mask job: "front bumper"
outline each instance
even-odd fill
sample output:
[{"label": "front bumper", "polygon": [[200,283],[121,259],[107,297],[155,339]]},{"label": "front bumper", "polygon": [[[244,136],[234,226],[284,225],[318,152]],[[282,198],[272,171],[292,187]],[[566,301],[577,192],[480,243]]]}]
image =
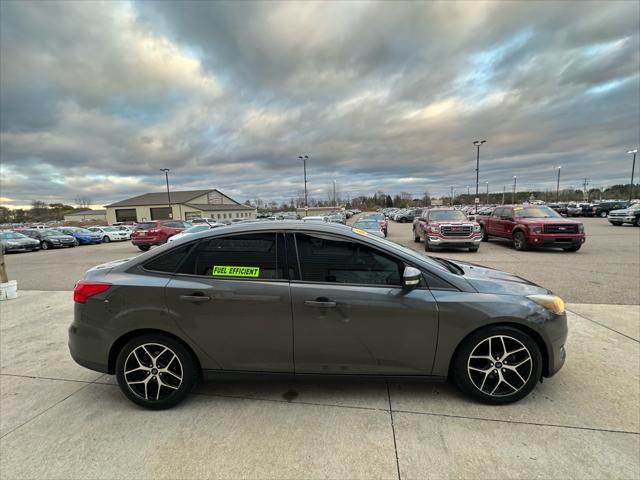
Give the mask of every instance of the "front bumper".
[{"label": "front bumper", "polygon": [[36,250],[40,248],[40,244],[26,245],[14,245],[10,246],[5,244],[4,247],[4,251],[7,252],[25,251]]},{"label": "front bumper", "polygon": [[437,246],[473,247],[479,246],[482,240],[482,235],[478,233],[478,234],[471,237],[458,238],[444,237],[435,235],[432,233],[427,234],[427,240],[430,245]]},{"label": "front bumper", "polygon": [[565,248],[578,246],[586,242],[586,238],[584,235],[548,235],[542,234],[538,235],[534,234],[530,234],[527,240],[529,244],[533,246]]},{"label": "front bumper", "polygon": [[566,360],[566,351],[565,347],[568,335],[567,317],[566,312],[556,317],[554,321],[546,323],[546,331],[549,339],[547,342],[547,367],[543,373],[545,377],[551,377],[561,369]]},{"label": "front bumper", "polygon": [[635,216],[614,217],[610,216],[609,215],[608,220],[611,223],[617,222],[626,223],[633,223],[635,220]]}]

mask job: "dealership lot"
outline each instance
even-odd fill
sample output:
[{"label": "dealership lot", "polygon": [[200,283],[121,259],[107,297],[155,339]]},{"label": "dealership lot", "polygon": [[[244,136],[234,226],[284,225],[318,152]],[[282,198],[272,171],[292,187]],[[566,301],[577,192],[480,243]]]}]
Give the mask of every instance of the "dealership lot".
[{"label": "dealership lot", "polygon": [[[601,219],[584,219],[589,238],[581,252],[516,252],[508,243],[492,239],[476,253],[448,251],[435,254],[511,271],[553,289],[568,301],[570,332],[567,363],[558,375],[537,386],[533,394],[518,403],[498,408],[470,402],[450,384],[402,384],[374,382],[219,382],[200,385],[187,401],[171,411],[153,412],[140,409],[123,398],[112,377],[80,368],[70,359],[66,346],[66,331],[72,315],[71,288],[84,271],[92,265],[137,254],[138,250],[127,242],[7,256],[8,273],[20,283],[20,298],[0,304],[0,450],[0,478],[177,478],[227,478],[231,477],[326,478],[533,478],[640,478],[640,297],[640,228],[611,226]],[[390,239],[421,250],[423,246],[412,241],[410,224],[389,224]]]}]

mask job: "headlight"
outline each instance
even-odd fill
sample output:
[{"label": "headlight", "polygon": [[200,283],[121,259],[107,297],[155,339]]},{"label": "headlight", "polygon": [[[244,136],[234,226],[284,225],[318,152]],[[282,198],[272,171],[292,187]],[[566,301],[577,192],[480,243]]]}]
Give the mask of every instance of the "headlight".
[{"label": "headlight", "polygon": [[529,226],[529,231],[530,229],[531,233],[541,234],[542,232],[542,226],[538,225],[532,225],[534,226]]},{"label": "headlight", "polygon": [[527,296],[527,298],[544,307],[544,308],[557,315],[563,314],[565,311],[565,303],[559,296],[542,294],[543,295],[531,295]]},{"label": "headlight", "polygon": [[6,242],[6,245],[9,246],[13,247],[15,246],[19,246],[19,244],[15,242]]},{"label": "headlight", "polygon": [[584,226],[585,225],[581,224],[579,226],[579,231],[580,233],[584,233]]},{"label": "headlight", "polygon": [[432,232],[439,233],[440,231],[440,226],[430,226],[430,231]]},{"label": "headlight", "polygon": [[59,239],[49,239],[49,241],[51,241],[53,243],[58,243],[59,241]]},{"label": "headlight", "polygon": [[481,230],[481,228],[479,224],[476,224],[474,227],[474,232],[480,232]]}]

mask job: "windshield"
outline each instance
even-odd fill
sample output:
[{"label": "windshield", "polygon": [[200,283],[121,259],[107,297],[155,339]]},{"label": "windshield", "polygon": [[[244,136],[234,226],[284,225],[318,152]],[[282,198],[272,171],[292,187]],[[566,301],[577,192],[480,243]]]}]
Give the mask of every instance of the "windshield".
[{"label": "windshield", "polygon": [[0,233],[0,238],[5,239],[13,239],[28,238],[24,235],[16,232],[4,232]]},{"label": "windshield", "polygon": [[548,207],[515,207],[514,210],[515,216],[518,218],[563,218],[560,214]]},{"label": "windshield", "polygon": [[46,230],[41,230],[40,233],[44,236],[55,236],[64,235],[63,233],[57,230],[49,229],[44,229]]},{"label": "windshield", "polygon": [[430,220],[439,221],[466,221],[467,219],[466,215],[462,212],[457,210],[443,210],[441,211],[434,211],[430,212],[429,217]]},{"label": "windshield", "polygon": [[188,234],[191,233],[195,233],[207,230],[209,230],[210,227],[207,225],[198,225],[185,229],[182,233]]},{"label": "windshield", "polygon": [[368,230],[378,230],[381,228],[376,220],[371,220],[373,221],[359,221],[355,222],[353,226],[357,228]]},{"label": "windshield", "polygon": [[78,233],[88,234],[93,232],[90,231],[90,230],[83,228],[78,228],[74,230]]},{"label": "windshield", "polygon": [[103,231],[108,232],[112,232],[119,231],[114,227],[101,227]]}]

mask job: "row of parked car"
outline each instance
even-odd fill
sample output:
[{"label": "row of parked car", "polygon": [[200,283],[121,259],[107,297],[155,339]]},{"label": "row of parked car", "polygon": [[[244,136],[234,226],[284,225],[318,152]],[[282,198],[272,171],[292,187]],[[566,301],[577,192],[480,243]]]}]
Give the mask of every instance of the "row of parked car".
[{"label": "row of parked car", "polygon": [[4,253],[19,251],[33,251],[64,247],[72,247],[91,244],[108,243],[112,241],[123,241],[131,239],[133,231],[131,227],[122,225],[118,226],[93,226],[86,228],[66,226],[50,228],[38,225],[31,227],[18,227],[12,230],[0,231],[0,244]]}]

